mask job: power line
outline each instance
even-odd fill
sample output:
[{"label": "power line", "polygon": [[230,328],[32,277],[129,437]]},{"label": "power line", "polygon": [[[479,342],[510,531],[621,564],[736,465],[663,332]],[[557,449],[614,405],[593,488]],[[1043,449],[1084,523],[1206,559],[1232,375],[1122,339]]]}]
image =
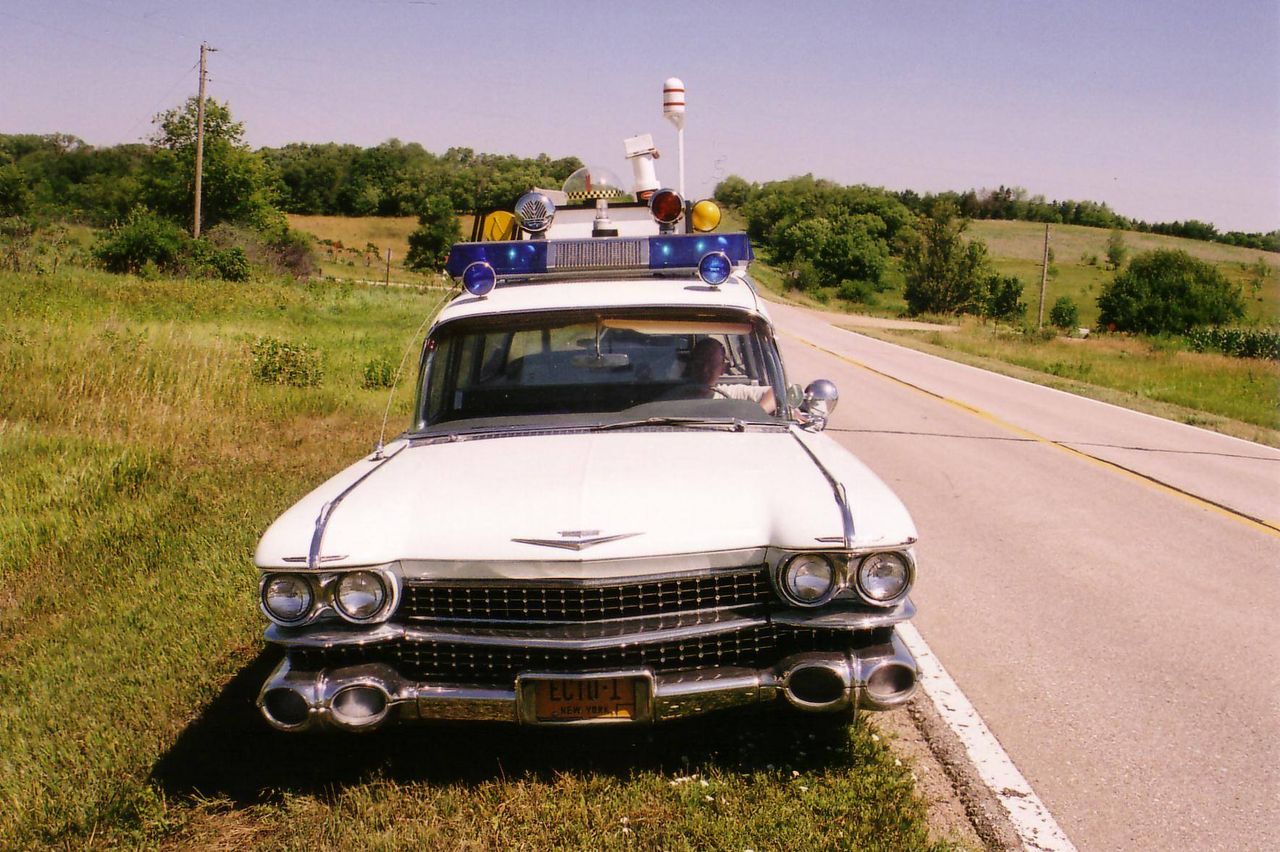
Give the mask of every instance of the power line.
[{"label": "power line", "polygon": [[172,94],[187,81],[190,75],[200,64],[198,59],[170,86],[158,100],[157,104],[148,112],[146,116],[134,122],[125,133],[126,137],[130,136],[136,128],[144,123],[150,123],[158,113],[168,102]]},{"label": "power line", "polygon": [[5,20],[17,20],[39,28],[103,46],[116,51],[122,51],[146,58],[169,66],[173,61],[173,57],[161,57],[118,42],[114,42],[94,36],[89,36],[64,27],[59,27],[11,13],[6,11]]}]

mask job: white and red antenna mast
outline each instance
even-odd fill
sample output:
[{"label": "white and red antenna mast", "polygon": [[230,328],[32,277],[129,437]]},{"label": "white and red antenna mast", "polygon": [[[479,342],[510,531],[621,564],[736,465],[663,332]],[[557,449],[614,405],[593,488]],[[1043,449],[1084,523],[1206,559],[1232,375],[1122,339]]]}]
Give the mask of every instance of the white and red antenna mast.
[{"label": "white and red antenna mast", "polygon": [[673,77],[665,81],[663,87],[663,116],[677,128],[679,181],[678,190],[682,199],[687,197],[685,191],[684,142],[684,130],[685,108],[686,104],[684,83],[681,79]]}]

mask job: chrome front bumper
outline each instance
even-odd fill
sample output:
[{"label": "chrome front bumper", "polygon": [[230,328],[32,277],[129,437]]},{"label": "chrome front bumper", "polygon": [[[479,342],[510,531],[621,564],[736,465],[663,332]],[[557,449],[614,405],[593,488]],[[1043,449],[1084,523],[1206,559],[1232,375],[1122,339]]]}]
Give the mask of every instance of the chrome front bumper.
[{"label": "chrome front bumper", "polygon": [[[907,703],[917,689],[918,669],[915,660],[895,632],[887,642],[846,652],[817,651],[794,654],[768,669],[719,668],[663,673],[642,669],[575,674],[526,672],[520,675],[512,689],[413,682],[402,677],[387,663],[368,663],[315,671],[293,671],[287,658],[273,671],[259,694],[257,705],[271,725],[286,732],[328,727],[355,731],[371,730],[393,720],[508,722],[549,726],[660,722],[783,698],[798,709],[815,713],[833,713],[852,708],[886,710]],[[637,678],[636,718],[549,722],[536,719],[532,685],[539,677],[586,680],[620,676]]]}]

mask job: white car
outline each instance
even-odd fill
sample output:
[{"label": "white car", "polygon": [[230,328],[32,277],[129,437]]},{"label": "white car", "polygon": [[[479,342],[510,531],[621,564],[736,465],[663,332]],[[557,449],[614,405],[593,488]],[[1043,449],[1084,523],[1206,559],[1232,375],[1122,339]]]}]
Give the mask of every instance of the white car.
[{"label": "white car", "polygon": [[900,501],[881,480],[821,430],[837,396],[829,382],[815,382],[806,395],[787,384],[766,307],[745,271],[752,252],[744,234],[676,233],[673,222],[653,221],[646,205],[613,205],[621,236],[586,236],[558,239],[552,217],[573,228],[573,213],[551,209],[545,225],[530,214],[514,240],[458,244],[448,266],[466,287],[437,317],[425,341],[412,426],[395,440],[337,474],[282,515],[264,534],[256,553],[267,642],[284,647],[284,658],[261,689],[258,705],[270,725],[288,732],[323,726],[362,731],[396,720],[482,720],[534,725],[650,723],[761,702],[835,719],[905,703],[915,691],[918,667],[893,628],[913,615],[916,528]]}]

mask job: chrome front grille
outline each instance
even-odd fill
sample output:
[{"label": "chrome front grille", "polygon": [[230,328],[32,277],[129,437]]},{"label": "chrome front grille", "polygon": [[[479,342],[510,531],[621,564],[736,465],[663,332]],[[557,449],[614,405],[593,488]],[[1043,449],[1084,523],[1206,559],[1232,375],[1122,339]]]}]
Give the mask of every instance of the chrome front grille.
[{"label": "chrome front grille", "polygon": [[647,643],[634,642],[593,648],[554,648],[439,641],[402,640],[371,646],[339,646],[327,649],[293,648],[288,652],[295,668],[306,671],[372,662],[388,663],[405,677],[422,682],[511,686],[520,672],[583,672],[646,668],[658,673],[700,668],[737,667],[757,668],[769,666],[788,655],[802,651],[846,649],[850,638],[837,631],[790,630],[765,623],[736,630]]},{"label": "chrome front grille", "polygon": [[579,585],[535,584],[466,584],[454,582],[406,582],[397,616],[409,620],[478,620],[496,622],[584,622],[766,604],[776,600],[763,566],[746,569],[628,583]]}]

